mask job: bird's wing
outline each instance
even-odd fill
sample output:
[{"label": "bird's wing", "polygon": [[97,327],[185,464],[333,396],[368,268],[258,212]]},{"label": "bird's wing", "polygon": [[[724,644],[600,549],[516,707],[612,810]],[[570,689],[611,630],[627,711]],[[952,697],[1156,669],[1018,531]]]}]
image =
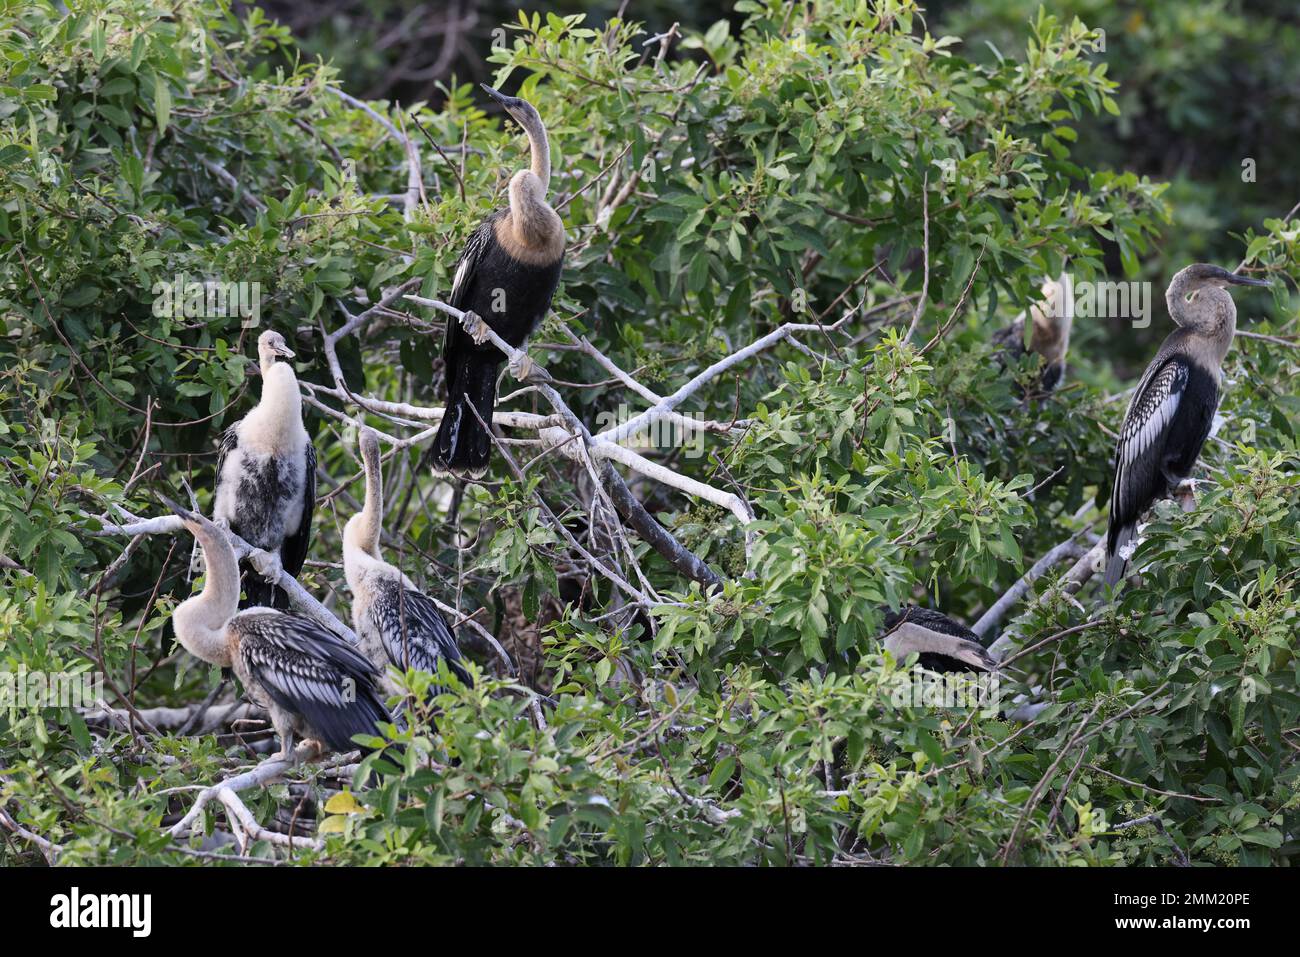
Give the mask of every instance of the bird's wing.
[{"label": "bird's wing", "polygon": [[235,624],[242,632],[239,654],[249,675],[261,685],[276,704],[300,716],[336,750],[347,750],[355,733],[376,733],[375,720],[384,720],[374,691],[375,669],[357,650],[310,619],[285,612],[269,612],[238,617]]},{"label": "bird's wing", "polygon": [[495,214],[486,219],[470,236],[457,262],[454,273],[452,286],[448,299],[448,304],[458,309],[463,309],[479,265],[485,252],[495,240],[495,221],[499,217]]},{"label": "bird's wing", "polygon": [[1129,406],[1121,430],[1116,450],[1114,491],[1112,501],[1112,524],[1126,524],[1136,520],[1147,506],[1160,475],[1166,438],[1188,383],[1189,369],[1185,360],[1172,356],[1149,370]]},{"label": "bird's wing", "polygon": [[286,537],[281,547],[281,562],[285,570],[296,579],[301,572],[309,547],[315,501],[317,454],[309,438],[306,448],[301,518],[297,530]]},{"label": "bird's wing", "polygon": [[897,611],[886,610],[884,622],[886,628],[892,629],[903,622],[909,622],[938,633],[978,642],[979,636],[971,629],[938,611],[913,605],[905,605]]},{"label": "bird's wing", "polygon": [[[472,298],[472,294],[484,255],[495,241],[494,223],[501,213],[491,215],[471,234],[459,258],[454,272],[452,288],[448,298],[448,304],[457,309],[465,309]],[[460,354],[462,349],[472,349],[473,343],[460,322],[448,315],[446,323],[443,354],[446,383],[449,397],[455,392],[457,387],[454,379],[458,368],[463,364]]]},{"label": "bird's wing", "polygon": [[237,422],[223,431],[220,438],[214,485],[213,501],[214,517],[216,504],[221,486],[224,467],[229,455],[237,449],[238,443]]},{"label": "bird's wing", "polygon": [[383,598],[383,608],[377,610],[381,618],[379,630],[389,659],[400,667],[405,665],[436,674],[439,660],[446,659],[449,668],[464,684],[472,686],[472,679],[461,663],[462,655],[455,639],[443,616],[433,601],[419,591],[394,585]]}]

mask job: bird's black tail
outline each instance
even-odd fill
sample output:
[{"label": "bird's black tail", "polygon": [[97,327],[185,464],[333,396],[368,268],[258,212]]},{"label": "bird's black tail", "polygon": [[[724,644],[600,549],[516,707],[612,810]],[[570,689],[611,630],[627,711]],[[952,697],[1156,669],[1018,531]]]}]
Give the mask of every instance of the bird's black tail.
[{"label": "bird's black tail", "polygon": [[1105,583],[1113,588],[1123,578],[1128,561],[1121,553],[1128,547],[1137,527],[1133,524],[1127,524],[1108,530],[1107,563],[1105,577]]},{"label": "bird's black tail", "polygon": [[254,568],[245,566],[242,572],[241,583],[245,597],[241,598],[239,608],[263,607],[288,610],[290,606],[287,592],[279,586],[269,582]]},{"label": "bird's black tail", "polygon": [[478,477],[488,468],[491,450],[491,436],[483,424],[491,425],[496,395],[496,382],[501,363],[500,355],[494,358],[477,352],[466,352],[456,357],[447,371],[448,403],[433,448],[435,469],[467,477]]}]

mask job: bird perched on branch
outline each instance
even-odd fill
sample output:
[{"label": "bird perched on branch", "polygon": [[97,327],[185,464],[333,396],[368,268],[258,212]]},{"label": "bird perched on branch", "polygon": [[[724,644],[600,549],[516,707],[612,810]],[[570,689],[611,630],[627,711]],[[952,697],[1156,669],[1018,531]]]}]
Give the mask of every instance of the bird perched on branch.
[{"label": "bird perched on branch", "polygon": [[563,222],[546,200],[551,170],[548,135],[536,108],[521,98],[509,97],[485,85],[485,89],[524,130],[530,143],[531,166],[515,173],[509,183],[509,206],[492,214],[471,236],[456,266],[449,305],[474,314],[466,327],[455,321],[448,320],[444,349],[448,404],[433,446],[435,471],[476,478],[487,469],[491,448],[490,429],[495,402],[497,377],[505,357],[487,338],[483,322],[513,347],[519,347],[545,316],[559,281],[565,244]]},{"label": "bird perched on branch", "polygon": [[1011,325],[994,334],[992,342],[1002,347],[1004,356],[1016,359],[1030,351],[1042,357],[1043,365],[1039,381],[1043,392],[1050,392],[1058,386],[1063,378],[1073,318],[1073,284],[1070,274],[1066,273],[1056,280],[1048,279],[1041,286],[1043,301],[1033,303],[1027,311],[1031,326],[1028,348],[1025,344],[1025,326],[1026,316],[1023,312]]},{"label": "bird perched on branch", "polygon": [[888,630],[882,637],[882,644],[900,662],[913,652],[919,653],[918,663],[928,670],[943,673],[963,671],[996,671],[996,663],[980,643],[976,633],[938,611],[908,605],[896,611],[886,609],[885,626]]},{"label": "bird perched on branch", "polygon": [[[316,454],[303,424],[301,394],[292,365],[281,360],[295,357],[280,333],[268,330],[258,337],[258,354],[262,377],[262,392],[257,406],[222,434],[216,477],[213,517],[253,546],[278,555],[283,569],[296,579],[307,555],[315,500]],[[286,593],[246,565],[242,584],[246,597],[241,606],[289,607]]]},{"label": "bird perched on branch", "polygon": [[336,752],[353,750],[352,736],[378,734],[378,724],[390,720],[377,691],[378,672],[353,646],[308,617],[267,608],[239,609],[240,579],[236,555],[224,530],[205,518],[170,504],[204,551],[206,575],[203,591],[181,603],[171,616],[176,637],[185,649],[203,661],[234,671],[252,702],[267,710],[281,744],[280,758],[292,756],[294,736],[321,742]]},{"label": "bird perched on branch", "polygon": [[343,531],[344,573],[353,596],[353,620],[362,651],[381,672],[391,663],[403,671],[413,667],[437,675],[440,660],[467,686],[473,686],[472,678],[463,665],[461,652],[451,631],[435,604],[396,567],[382,560],[379,549],[382,521],[382,482],[378,437],[372,429],[362,429],[359,441],[366,480],[363,510],[350,518]]},{"label": "bird perched on branch", "polygon": [[[1218,404],[1222,364],[1236,333],[1236,309],[1227,285],[1269,286],[1269,282],[1236,275],[1216,265],[1197,263],[1177,273],[1165,292],[1169,316],[1180,327],[1167,337],[1143,375],[1128,406],[1119,435],[1114,462],[1115,473],[1107,542],[1106,583],[1114,586],[1123,575],[1128,560],[1125,550],[1133,538],[1139,518],[1156,500],[1182,487],[1189,477],[1208,436]],[[1182,502],[1184,509],[1192,507],[1189,497]]]}]

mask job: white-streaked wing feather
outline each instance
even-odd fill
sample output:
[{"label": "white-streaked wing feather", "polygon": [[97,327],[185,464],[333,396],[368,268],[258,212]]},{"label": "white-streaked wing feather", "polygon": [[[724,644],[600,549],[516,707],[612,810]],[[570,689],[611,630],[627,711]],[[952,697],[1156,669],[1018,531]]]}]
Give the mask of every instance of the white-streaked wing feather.
[{"label": "white-streaked wing feather", "polygon": [[1147,451],[1166,432],[1178,409],[1188,378],[1187,367],[1180,362],[1168,362],[1160,369],[1134,399],[1127,413],[1122,427],[1118,448],[1118,461],[1121,467],[1129,466]]},{"label": "white-streaked wing feather", "polygon": [[453,280],[450,296],[453,300],[458,298],[471,267],[471,262],[469,258],[462,258],[457,267]]},{"label": "white-streaked wing feather", "polygon": [[1165,438],[1178,409],[1188,381],[1189,369],[1180,359],[1171,359],[1148,370],[1126,413],[1116,450],[1115,475],[1112,498],[1112,522],[1116,516],[1123,516],[1125,522],[1132,520],[1149,502],[1151,484],[1160,470]]}]

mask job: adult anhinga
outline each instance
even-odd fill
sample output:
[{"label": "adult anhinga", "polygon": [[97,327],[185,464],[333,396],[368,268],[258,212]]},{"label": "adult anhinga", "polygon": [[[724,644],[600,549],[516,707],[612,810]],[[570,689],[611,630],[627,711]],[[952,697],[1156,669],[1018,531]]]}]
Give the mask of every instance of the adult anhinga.
[{"label": "adult anhinga", "polygon": [[884,624],[888,630],[882,638],[882,644],[900,662],[913,652],[919,652],[918,663],[927,670],[944,673],[964,671],[993,671],[998,666],[981,644],[976,633],[938,611],[907,605],[897,611],[886,610]]},{"label": "adult anhinga", "polygon": [[349,644],[314,621],[299,615],[267,608],[239,609],[240,577],[235,553],[224,531],[204,517],[176,509],[203,549],[206,568],[205,584],[201,593],[180,603],[171,618],[177,639],[186,650],[205,661],[234,671],[252,702],[267,710],[281,743],[280,757],[292,754],[294,735],[322,742],[334,751],[351,751],[353,735],[377,735],[377,724],[392,720],[380,700],[376,685],[378,674],[373,665]]},{"label": "adult anhinga", "polygon": [[[300,572],[308,550],[315,496],[316,454],[302,421],[302,405],[297,378],[291,365],[278,359],[295,357],[280,333],[267,330],[258,337],[258,352],[262,378],[260,402],[243,418],[223,433],[218,461],[213,516],[253,546],[278,554],[284,570],[296,578]],[[287,594],[246,565],[242,583],[246,598],[240,607],[255,606],[289,608]]]},{"label": "adult anhinga", "polygon": [[404,672],[411,666],[437,675],[439,661],[445,660],[449,668],[464,684],[472,686],[472,678],[462,663],[462,657],[454,636],[434,603],[415,588],[414,584],[396,567],[382,560],[379,548],[382,523],[382,484],[378,438],[370,428],[361,430],[360,445],[366,482],[363,510],[350,518],[343,531],[343,553],[345,576],[353,596],[353,622],[360,641],[360,648],[382,673],[391,662]]},{"label": "adult anhinga", "polygon": [[[515,173],[509,184],[509,206],[492,214],[471,236],[457,264],[448,304],[476,315],[512,346],[519,347],[543,318],[550,305],[561,271],[565,241],[562,221],[546,199],[550,176],[549,144],[546,130],[536,109],[522,98],[508,97],[485,85],[484,89],[521,125],[530,142],[531,167]],[[448,319],[444,350],[448,405],[433,447],[435,470],[474,478],[487,470],[492,440],[484,426],[491,427],[496,395],[496,380],[505,356],[483,335],[473,335],[455,320]]]},{"label": "adult anhinga", "polygon": [[1180,327],[1167,337],[1141,379],[1130,402],[1120,432],[1115,455],[1115,474],[1108,531],[1106,584],[1115,585],[1123,575],[1128,560],[1123,551],[1133,538],[1140,516],[1154,503],[1189,477],[1209,433],[1218,403],[1222,362],[1231,345],[1236,330],[1236,309],[1226,285],[1269,286],[1268,282],[1239,276],[1215,265],[1200,263],[1188,266],[1175,275],[1165,294],[1170,317]]},{"label": "adult anhinga", "polygon": [[1027,311],[1031,325],[1029,344],[1026,350],[1024,339],[1025,314],[1021,314],[1011,325],[994,334],[993,342],[1001,346],[1006,356],[1017,359],[1028,351],[1034,352],[1042,358],[1043,366],[1039,381],[1043,391],[1050,392],[1058,386],[1063,376],[1074,312],[1072,282],[1069,274],[1064,274],[1057,280],[1047,279],[1041,286],[1042,301],[1033,303]]}]

